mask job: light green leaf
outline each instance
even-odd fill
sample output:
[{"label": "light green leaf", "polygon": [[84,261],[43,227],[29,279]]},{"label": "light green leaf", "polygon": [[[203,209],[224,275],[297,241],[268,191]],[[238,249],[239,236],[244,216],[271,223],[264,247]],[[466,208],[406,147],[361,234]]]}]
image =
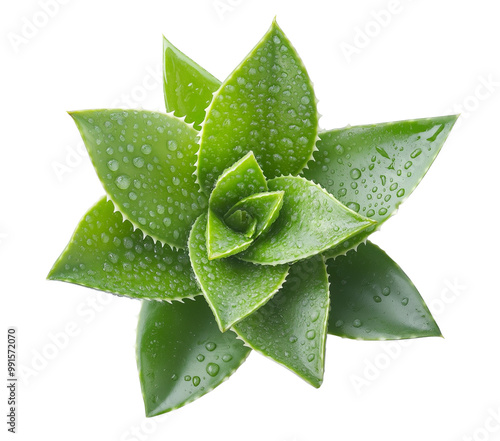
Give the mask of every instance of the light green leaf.
[{"label": "light green leaf", "polygon": [[184,303],[164,303],[144,301],[140,314],[137,335],[137,361],[146,414],[149,418],[179,408],[209,392],[229,377],[243,362],[250,352],[231,330],[223,334],[219,330],[211,312],[202,296]]},{"label": "light green leaf", "polygon": [[175,115],[182,117],[186,116],[185,121],[189,123],[194,123],[194,127],[199,131],[205,116],[205,111],[212,100],[213,94],[220,86],[220,81],[218,80],[164,38],[164,68],[163,72],[164,86],[164,93],[167,112],[174,111]]},{"label": "light green leaf", "polygon": [[145,299],[168,300],[176,300],[201,294],[192,271],[187,250],[174,250],[155,242],[149,237],[143,237],[141,230],[135,230],[130,222],[124,221],[121,214],[114,211],[113,203],[104,198],[92,207],[80,222],[69,244],[54,265],[48,276],[49,279],[64,281],[105,291],[120,295]]},{"label": "light green leaf", "polygon": [[206,193],[210,193],[218,177],[221,173],[249,151],[253,151],[267,178],[290,174],[299,174],[311,157],[317,137],[317,128],[318,120],[315,97],[310,79],[298,55],[275,21],[270,29],[259,43],[228,78],[217,92],[207,112],[202,131],[198,167],[199,182]]},{"label": "light green leaf", "polygon": [[317,256],[295,264],[290,268],[290,272],[285,283],[280,291],[265,305],[251,315],[234,326],[235,331],[249,346],[291,370],[315,387],[319,387],[322,383],[324,367],[325,344],[327,331],[329,302],[328,280],[325,263],[321,257]]},{"label": "light green leaf", "polygon": [[238,202],[243,199],[254,194],[267,191],[267,186],[266,179],[255,158],[253,152],[249,152],[242,158],[223,172],[217,181],[215,187],[210,195],[209,206],[216,214],[222,217]]},{"label": "light green leaf", "polygon": [[[231,219],[238,213],[246,213],[256,223],[251,236],[254,239],[268,230],[278,217],[280,211],[283,204],[284,191],[278,191],[276,192],[270,192],[255,194],[244,199],[235,204],[228,212],[225,217],[225,220],[228,225],[231,225]],[[239,214],[238,218],[243,215]]]},{"label": "light green leaf", "polygon": [[252,243],[252,239],[246,236],[245,234],[234,231],[230,228],[209,208],[206,235],[206,242],[208,259],[211,260],[223,258],[236,254],[246,249]]},{"label": "light green leaf", "polygon": [[329,322],[329,333],[343,337],[366,340],[385,340],[437,336],[441,336],[441,332],[416,288],[399,266],[393,261],[378,247],[369,242],[359,246],[357,251],[352,250],[345,256],[340,256],[333,260],[328,260],[328,270],[330,277],[331,312]]},{"label": "light green leaf", "polygon": [[79,129],[100,180],[110,198],[128,220],[154,239],[179,248],[185,248],[192,223],[206,208],[206,200],[193,176],[197,147],[196,140],[197,132],[175,117],[153,112],[130,110],[90,110],[71,113]]},{"label": "light green leaf", "polygon": [[221,330],[225,331],[234,324],[250,314],[268,301],[281,287],[288,273],[288,265],[272,266],[262,266],[240,261],[233,256],[225,259],[209,260],[207,255],[205,234],[207,226],[207,215],[202,215],[196,220],[189,238],[189,254],[192,266],[203,293],[213,312]]},{"label": "light green leaf", "polygon": [[[342,128],[321,133],[318,145],[319,151],[314,154],[315,161],[311,161],[302,173],[306,178],[319,184],[349,208],[375,221],[379,224],[388,219],[398,207],[413,191],[425,174],[438,154],[457,118],[456,115],[440,117]],[[365,240],[368,234],[362,234],[354,240],[326,253],[327,258],[343,253],[348,249]],[[365,232],[371,233],[374,229]]]},{"label": "light green leaf", "polygon": [[348,209],[316,184],[301,177],[281,177],[268,181],[268,186],[271,191],[284,191],[284,199],[280,214],[268,232],[260,237],[245,251],[239,254],[238,258],[250,262],[266,265],[273,265],[297,261],[319,253],[330,248],[372,225],[372,221]]}]

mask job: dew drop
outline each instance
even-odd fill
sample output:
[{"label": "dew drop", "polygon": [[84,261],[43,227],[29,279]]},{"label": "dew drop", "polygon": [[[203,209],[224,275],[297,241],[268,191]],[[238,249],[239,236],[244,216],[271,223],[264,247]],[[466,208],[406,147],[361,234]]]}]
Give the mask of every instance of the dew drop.
[{"label": "dew drop", "polygon": [[214,377],[218,374],[219,370],[219,365],[218,365],[214,363],[209,363],[206,368],[206,372],[211,376]]},{"label": "dew drop", "polygon": [[176,151],[178,147],[177,142],[174,140],[169,140],[167,144],[167,146],[170,151]]},{"label": "dew drop", "polygon": [[212,342],[208,342],[205,346],[206,350],[211,352],[215,350],[217,346],[216,344]]},{"label": "dew drop", "polygon": [[200,353],[197,357],[197,359],[199,362],[203,362],[205,360],[205,356],[201,354]]},{"label": "dew drop", "polygon": [[353,322],[353,326],[356,328],[357,328],[361,327],[362,323],[359,319],[355,319]]},{"label": "dew drop", "polygon": [[289,339],[289,342],[294,343],[298,340],[296,336],[292,335]]},{"label": "dew drop", "polygon": [[145,160],[141,157],[135,157],[133,160],[133,165],[138,168],[142,168],[144,165]]},{"label": "dew drop", "polygon": [[152,146],[148,144],[145,144],[141,146],[141,150],[143,153],[147,155],[151,153],[152,149]]},{"label": "dew drop", "polygon": [[383,287],[382,293],[384,296],[388,296],[391,292],[390,288],[389,287],[385,287],[384,289]]},{"label": "dew drop", "polygon": [[410,300],[406,297],[401,300],[401,304],[404,306],[408,305],[409,301]]},{"label": "dew drop", "polygon": [[360,205],[358,203],[354,202],[350,202],[347,204],[347,208],[351,209],[352,211],[359,212],[360,208]]},{"label": "dew drop", "polygon": [[309,330],[308,332],[307,330],[306,337],[307,339],[311,340],[315,338],[316,334],[314,330]]},{"label": "dew drop", "polygon": [[350,175],[352,179],[356,180],[360,178],[361,176],[361,171],[359,169],[355,168],[354,168],[350,171]]},{"label": "dew drop", "polygon": [[108,161],[107,165],[109,169],[109,170],[113,171],[117,171],[119,167],[119,164],[117,160],[113,159],[109,161]]},{"label": "dew drop", "polygon": [[185,382],[186,381],[191,381],[191,376],[187,375],[184,377]]},{"label": "dew drop", "polygon": [[200,383],[200,378],[198,376],[194,376],[192,380],[193,384],[195,387],[199,385]]},{"label": "dew drop", "polygon": [[314,354],[309,354],[311,355],[308,355],[307,359],[310,363],[311,362],[315,359],[315,355]]},{"label": "dew drop", "polygon": [[400,197],[404,196],[405,192],[405,190],[403,189],[399,189],[397,193],[397,196]]},{"label": "dew drop", "polygon": [[423,151],[419,148],[418,148],[412,152],[410,156],[412,157],[410,158],[415,158],[419,156],[422,152]]},{"label": "dew drop", "polygon": [[118,188],[124,190],[128,188],[131,184],[131,179],[126,175],[121,175],[116,178],[115,183]]},{"label": "dew drop", "polygon": [[380,303],[382,300],[380,296],[374,296],[373,298],[376,303]]},{"label": "dew drop", "polygon": [[222,359],[224,362],[228,362],[232,360],[233,357],[229,354],[225,355],[222,358]]}]

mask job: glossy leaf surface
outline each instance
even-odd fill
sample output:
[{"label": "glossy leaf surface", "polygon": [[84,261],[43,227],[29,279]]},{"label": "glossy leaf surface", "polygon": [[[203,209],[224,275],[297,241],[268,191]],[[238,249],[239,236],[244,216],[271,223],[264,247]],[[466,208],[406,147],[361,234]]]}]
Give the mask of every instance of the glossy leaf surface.
[{"label": "glossy leaf surface", "polygon": [[[439,152],[456,120],[457,115],[342,128],[321,133],[317,151],[314,155],[315,160],[308,164],[309,168],[304,170],[303,174],[306,178],[318,183],[349,208],[375,221],[379,224],[388,219],[398,207],[412,192],[426,173]],[[367,235],[361,235],[356,241],[324,254],[328,257],[343,253],[365,239]]]},{"label": "glossy leaf surface", "polygon": [[345,256],[340,256],[333,260],[328,260],[328,271],[330,276],[331,308],[329,323],[329,333],[343,337],[367,340],[385,340],[437,336],[441,336],[441,332],[416,288],[399,266],[378,247],[369,242],[359,246],[357,251],[351,251]]},{"label": "glossy leaf surface", "polygon": [[311,157],[317,136],[317,125],[318,121],[315,97],[310,79],[298,55],[275,21],[271,28],[252,51],[224,82],[216,94],[207,112],[202,131],[198,167],[198,177],[204,191],[210,192],[218,176],[228,167],[248,152],[253,151],[267,178],[299,173]]},{"label": "glossy leaf surface", "polygon": [[248,237],[243,233],[235,231],[230,228],[209,208],[208,215],[206,235],[207,253],[209,260],[224,258],[238,253],[246,249],[252,243],[252,239]]},{"label": "glossy leaf surface", "polygon": [[325,346],[328,318],[329,301],[328,278],[324,261],[321,257],[316,256],[310,259],[292,265],[286,281],[281,290],[266,304],[251,315],[234,326],[235,331],[249,346],[291,370],[315,387],[320,387],[323,378]]},{"label": "glossy leaf surface", "polygon": [[224,171],[218,179],[216,184],[210,196],[209,205],[211,210],[220,216],[225,216],[230,209],[238,202],[243,199],[256,193],[265,192],[268,190],[266,179],[255,158],[252,151]]},{"label": "glossy leaf surface", "polygon": [[247,261],[265,265],[291,262],[306,258],[328,249],[370,226],[373,222],[360,215],[349,210],[316,184],[301,177],[281,177],[268,181],[268,186],[271,191],[284,191],[283,205],[277,219],[266,234],[262,235],[245,251],[239,254],[238,258]]},{"label": "glossy leaf surface", "polygon": [[113,204],[104,198],[89,210],[79,224],[70,242],[49,273],[48,278],[77,284],[125,296],[145,299],[168,300],[176,300],[201,294],[192,271],[187,250],[173,250],[168,246],[164,246],[148,237],[144,238],[141,230],[134,230],[130,221],[123,221],[122,215],[114,210]]},{"label": "glossy leaf surface", "polygon": [[193,176],[197,147],[196,140],[197,132],[175,117],[153,112],[130,110],[91,110],[71,113],[79,129],[100,180],[110,198],[128,220],[151,237],[179,248],[185,248],[192,223],[205,210],[207,202]]},{"label": "glossy leaf surface", "polygon": [[272,266],[262,266],[240,261],[234,257],[214,260],[209,260],[207,255],[205,234],[207,225],[207,215],[202,215],[196,220],[189,238],[189,253],[192,267],[203,292],[213,312],[221,330],[225,331],[235,323],[247,316],[267,302],[281,287],[288,273],[288,265]]},{"label": "glossy leaf surface", "polygon": [[177,302],[170,304],[144,300],[140,314],[137,335],[137,360],[142,391],[147,416],[151,417],[179,408],[209,392],[224,381],[238,368],[248,355],[249,351],[232,331],[221,333],[205,300],[200,296],[193,300],[188,300],[184,303]]},{"label": "glossy leaf surface", "polygon": [[208,72],[180,51],[164,37],[164,64],[163,68],[164,92],[165,101],[167,112],[172,112],[179,117],[185,117],[186,123],[194,123],[194,127],[199,131],[205,116],[205,112],[213,97],[213,93],[219,88],[221,83]]}]

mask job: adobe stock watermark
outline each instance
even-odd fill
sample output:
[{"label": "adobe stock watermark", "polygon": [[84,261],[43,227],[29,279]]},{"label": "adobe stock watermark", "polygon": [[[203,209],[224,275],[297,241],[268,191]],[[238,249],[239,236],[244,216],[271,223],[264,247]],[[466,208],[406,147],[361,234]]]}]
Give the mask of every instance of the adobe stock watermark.
[{"label": "adobe stock watermark", "polygon": [[118,441],[146,441],[150,439],[159,428],[160,425],[167,420],[170,416],[168,413],[157,416],[153,418],[145,418],[139,423],[133,424],[123,432],[121,434]]},{"label": "adobe stock watermark", "polygon": [[462,437],[462,441],[487,441],[491,439],[500,439],[497,437],[492,438],[492,435],[500,431],[500,405],[496,408],[490,408],[486,411],[487,415],[484,419],[480,426],[478,427],[470,433],[464,434]]},{"label": "adobe stock watermark", "polygon": [[[382,350],[376,355],[370,359],[364,357],[360,372],[349,374],[349,380],[355,392],[359,397],[372,384],[379,379],[404,352],[404,348],[410,347],[415,343],[413,338],[408,340],[393,340],[382,343]],[[454,303],[460,298],[466,289],[464,285],[456,279],[452,281],[444,280],[444,287],[441,291],[438,297],[431,300],[428,304],[429,309],[434,317],[439,317]]]},{"label": "adobe stock watermark", "polygon": [[347,63],[351,63],[352,59],[362,53],[393,21],[394,17],[401,14],[404,10],[407,3],[411,2],[411,0],[389,0],[385,8],[370,11],[371,19],[365,22],[363,25],[354,27],[354,35],[350,41],[344,41],[340,42],[339,47],[345,58]]},{"label": "adobe stock watermark", "polygon": [[39,0],[37,3],[38,9],[28,16],[24,16],[20,18],[20,24],[17,30],[8,32],[7,37],[15,53],[19,53],[22,48],[30,43],[38,34],[44,28],[60,13],[62,7],[68,4],[72,0]]},{"label": "adobe stock watermark", "polygon": [[[163,80],[162,65],[155,66],[157,67],[145,66],[145,73],[141,81],[122,94],[111,102],[109,108],[138,108],[142,107],[142,103],[147,99],[151,92],[163,85]],[[51,162],[51,167],[58,181],[63,182],[66,176],[70,175],[75,169],[81,165],[88,155],[83,141],[79,140],[76,144],[70,145],[66,145],[60,158]]]},{"label": "adobe stock watermark", "polygon": [[49,341],[43,345],[40,349],[32,349],[29,364],[20,364],[19,369],[19,375],[20,379],[25,386],[29,385],[36,378],[62,353],[67,349],[72,341],[81,334],[84,328],[92,323],[115,299],[115,297],[103,292],[99,292],[95,297],[93,295],[88,297],[77,305],[75,312],[76,317],[66,323],[62,329],[48,333],[47,338]]},{"label": "adobe stock watermark", "polygon": [[494,77],[492,73],[485,75],[479,75],[474,86],[471,93],[463,98],[461,102],[455,104],[445,110],[444,114],[461,114],[455,125],[454,130],[455,131],[465,123],[471,116],[473,114],[478,111],[483,103],[491,98],[496,93],[500,86],[500,81]]},{"label": "adobe stock watermark", "polygon": [[229,14],[233,12],[242,4],[244,0],[214,0],[212,5],[220,20],[223,21],[225,20],[227,14]]}]

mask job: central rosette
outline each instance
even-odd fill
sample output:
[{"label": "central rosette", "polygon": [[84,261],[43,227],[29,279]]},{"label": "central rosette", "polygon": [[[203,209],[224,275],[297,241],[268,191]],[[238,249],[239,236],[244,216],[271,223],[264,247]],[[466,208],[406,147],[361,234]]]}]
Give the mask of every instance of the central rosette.
[{"label": "central rosette", "polygon": [[208,212],[198,217],[192,228],[189,239],[189,255],[196,278],[207,300],[222,331],[229,329],[263,305],[282,287],[293,263],[304,260],[305,267],[325,264],[320,260],[311,258],[341,243],[372,225],[371,221],[348,209],[330,194],[313,182],[299,176],[280,176],[267,180],[260,163],[264,159],[250,151],[221,173],[213,183],[208,203]]},{"label": "central rosette", "polygon": [[267,231],[276,220],[282,207],[284,191],[269,191],[266,179],[255,158],[253,151],[249,153],[224,172],[218,179],[209,199],[209,205],[207,229],[207,251],[209,260],[222,258],[241,253],[251,246],[254,241]]}]

